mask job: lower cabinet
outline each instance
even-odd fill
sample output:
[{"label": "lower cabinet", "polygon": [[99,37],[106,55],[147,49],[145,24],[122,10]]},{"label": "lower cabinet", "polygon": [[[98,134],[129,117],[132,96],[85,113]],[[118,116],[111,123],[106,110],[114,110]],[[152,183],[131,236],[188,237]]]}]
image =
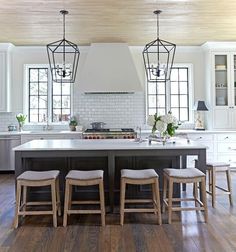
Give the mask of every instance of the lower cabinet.
[{"label": "lower cabinet", "polygon": [[[194,133],[190,134],[187,134],[188,139],[198,142],[200,144],[207,146],[207,161],[209,162],[214,160],[214,148],[215,150],[214,141],[214,134],[206,133]],[[197,156],[188,156],[187,159],[187,167],[195,167],[195,159],[197,159]]]},{"label": "lower cabinet", "polygon": [[[193,133],[187,134],[188,139],[195,141],[206,146],[207,146],[207,162],[213,162],[211,161],[220,162],[227,162],[231,164],[231,167],[236,167],[236,132],[234,133],[231,132],[227,133],[216,132],[212,133],[205,131],[207,132],[201,133]],[[189,167],[193,167],[195,166],[195,162],[196,156],[188,156],[187,159],[187,166]]]},{"label": "lower cabinet", "polygon": [[230,163],[232,167],[236,167],[236,134],[234,133],[225,133],[223,134],[217,134],[216,137],[216,144],[217,148],[216,153],[217,151],[217,160],[224,162],[228,162]]}]

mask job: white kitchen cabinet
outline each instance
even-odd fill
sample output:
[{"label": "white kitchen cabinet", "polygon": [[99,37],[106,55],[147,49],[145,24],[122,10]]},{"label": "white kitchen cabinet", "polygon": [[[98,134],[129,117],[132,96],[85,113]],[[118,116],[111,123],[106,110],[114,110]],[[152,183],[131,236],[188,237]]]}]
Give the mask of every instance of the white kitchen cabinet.
[{"label": "white kitchen cabinet", "polygon": [[222,134],[217,134],[216,137],[215,145],[216,147],[217,160],[224,162],[227,162],[231,163],[232,166],[235,167],[236,157],[236,134],[234,133],[226,133]]},{"label": "white kitchen cabinet", "polygon": [[2,112],[7,111],[7,98],[6,100],[7,94],[6,75],[6,64],[5,66],[6,60],[6,53],[0,51],[0,111]]},{"label": "white kitchen cabinet", "polygon": [[[198,142],[200,144],[207,146],[207,151],[206,149],[207,155],[207,161],[210,162],[214,160],[214,150],[215,152],[214,143],[214,134],[198,133],[194,133],[190,134],[187,134],[187,138],[190,140]],[[187,159],[187,167],[195,167],[195,159],[197,159],[197,156],[188,156]]]},{"label": "white kitchen cabinet", "polygon": [[10,90],[11,74],[10,69],[11,71],[11,58],[10,54],[13,47],[13,45],[9,43],[0,43],[0,112],[9,112],[10,110]]},{"label": "white kitchen cabinet", "polygon": [[207,49],[206,56],[206,86],[207,96],[206,100],[209,107],[209,112],[207,112],[207,123],[208,129],[229,130],[236,129],[236,98],[235,100],[236,92],[236,42],[228,43],[222,43],[212,42],[205,44],[205,49]]},{"label": "white kitchen cabinet", "polygon": [[212,54],[213,60],[212,58],[214,71],[213,78],[213,86],[212,90],[214,90],[213,97],[214,97],[213,108],[213,128],[218,129],[232,129],[236,128],[236,124],[235,123],[236,119],[235,94],[235,80],[236,56],[234,52],[222,53],[217,52]]}]

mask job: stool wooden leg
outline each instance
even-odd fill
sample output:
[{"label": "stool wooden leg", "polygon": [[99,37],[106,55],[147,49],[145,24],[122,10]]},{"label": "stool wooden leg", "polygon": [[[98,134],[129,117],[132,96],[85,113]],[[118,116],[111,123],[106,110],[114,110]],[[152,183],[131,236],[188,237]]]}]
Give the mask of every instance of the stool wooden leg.
[{"label": "stool wooden leg", "polygon": [[212,169],[211,172],[212,187],[212,207],[215,207],[216,194],[215,196],[216,192],[215,192],[216,190],[216,186],[215,188],[216,182],[216,174],[214,169]]},{"label": "stool wooden leg", "polygon": [[63,226],[66,227],[67,225],[67,217],[68,213],[69,199],[69,187],[72,185],[70,185],[68,180],[66,180],[65,193],[64,211],[63,222]]},{"label": "stool wooden leg", "polygon": [[56,191],[56,180],[54,180],[51,185],[52,202],[53,220],[53,226],[56,227],[57,227],[57,206]]},{"label": "stool wooden leg", "polygon": [[[72,195],[73,185],[69,185],[69,189],[68,200],[68,210],[70,210],[72,205]],[[69,216],[71,215],[69,214],[68,214]]]},{"label": "stool wooden leg", "polygon": [[103,181],[102,178],[99,184],[99,187],[100,201],[101,217],[102,226],[105,226],[105,205],[104,194],[104,190]]},{"label": "stool wooden leg", "polygon": [[159,182],[158,177],[155,181],[154,188],[155,186],[155,191],[154,189],[156,198],[156,204],[155,208],[157,208],[158,216],[158,222],[160,226],[162,224],[161,213],[160,198],[159,186]]},{"label": "stool wooden leg", "polygon": [[209,192],[212,193],[212,173],[210,168],[207,172],[208,172],[208,181],[209,179],[208,183],[209,187]]},{"label": "stool wooden leg", "polygon": [[152,195],[153,201],[154,213],[156,216],[157,212],[157,203],[156,188],[154,182],[152,185],[151,183],[152,189]]},{"label": "stool wooden leg", "polygon": [[124,216],[125,200],[125,194],[126,186],[125,179],[123,178],[121,178],[120,196],[120,225],[124,226],[123,225],[124,220]]},{"label": "stool wooden leg", "polygon": [[166,206],[164,201],[166,201],[167,191],[167,179],[165,175],[163,177],[163,200],[162,211],[164,214]]},{"label": "stool wooden leg", "polygon": [[173,189],[173,181],[170,177],[169,179],[169,184],[168,199],[168,223],[171,224],[172,218],[172,205]]},{"label": "stool wooden leg", "polygon": [[58,177],[56,180],[56,189],[57,199],[57,203],[58,215],[61,216],[61,207],[60,194],[59,179]]},{"label": "stool wooden leg", "polygon": [[228,190],[230,194],[229,193],[229,197],[230,205],[233,205],[232,191],[231,178],[230,170],[229,168],[226,172],[227,180]]},{"label": "stool wooden leg", "polygon": [[193,185],[194,191],[193,189],[195,202],[195,207],[197,207],[198,203],[197,204],[198,194],[198,183],[194,182],[196,183],[193,183]]},{"label": "stool wooden leg", "polygon": [[205,221],[207,224],[208,220],[208,209],[207,205],[206,190],[206,181],[204,177],[201,181],[201,189],[202,199],[204,210]]},{"label": "stool wooden leg", "polygon": [[18,215],[20,210],[21,194],[21,185],[17,180],[17,184],[16,197],[16,202],[15,213],[14,228],[17,228],[18,226],[19,219],[19,215]]},{"label": "stool wooden leg", "polygon": [[[23,186],[23,202],[22,200],[23,209],[24,213],[26,210],[27,196],[27,186]],[[22,216],[25,217],[25,215]]]}]

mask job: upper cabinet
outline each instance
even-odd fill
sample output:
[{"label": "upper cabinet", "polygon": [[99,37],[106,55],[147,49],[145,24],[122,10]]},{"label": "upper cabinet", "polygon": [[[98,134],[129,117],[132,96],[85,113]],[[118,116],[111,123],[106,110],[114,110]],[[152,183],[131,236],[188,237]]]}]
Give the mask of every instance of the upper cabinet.
[{"label": "upper cabinet", "polygon": [[0,112],[9,112],[10,110],[10,98],[11,80],[11,52],[14,46],[12,44],[8,43],[0,43]]},{"label": "upper cabinet", "polygon": [[206,91],[207,97],[206,99],[209,106],[209,112],[207,112],[207,123],[208,129],[236,129],[236,98],[235,100],[236,92],[236,43],[211,43],[207,43],[203,46],[207,49],[206,54]]},{"label": "upper cabinet", "polygon": [[8,111],[7,110],[7,91],[6,74],[6,53],[1,51],[0,51],[0,112]]}]

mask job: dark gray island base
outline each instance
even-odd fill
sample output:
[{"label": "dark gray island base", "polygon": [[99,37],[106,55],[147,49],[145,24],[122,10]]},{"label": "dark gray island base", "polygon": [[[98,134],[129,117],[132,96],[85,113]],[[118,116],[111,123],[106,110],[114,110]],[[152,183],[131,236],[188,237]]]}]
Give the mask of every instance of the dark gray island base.
[{"label": "dark gray island base", "polygon": [[[39,140],[35,140],[15,148],[15,173],[16,177],[26,170],[42,171],[55,169],[60,170],[60,188],[62,202],[64,198],[65,175],[72,169],[83,170],[92,170],[99,169],[104,170],[104,182],[106,203],[113,209],[114,205],[119,203],[120,173],[120,169],[147,169],[151,168],[156,170],[160,177],[160,188],[162,192],[162,172],[163,168],[171,167],[178,168],[186,167],[186,155],[194,155],[198,156],[198,168],[205,173],[206,167],[206,147],[198,144],[188,143],[185,139],[175,143],[168,143],[164,146],[160,144],[137,143],[132,140]],[[75,197],[82,199],[86,199],[98,197],[98,192],[97,187],[76,187],[73,192]],[[148,186],[127,186],[127,196],[139,198],[151,196],[151,188]],[[45,199],[50,197],[50,190],[45,188],[30,188],[28,195],[31,199]],[[180,195],[180,188],[176,185],[174,189],[175,196]]]}]

